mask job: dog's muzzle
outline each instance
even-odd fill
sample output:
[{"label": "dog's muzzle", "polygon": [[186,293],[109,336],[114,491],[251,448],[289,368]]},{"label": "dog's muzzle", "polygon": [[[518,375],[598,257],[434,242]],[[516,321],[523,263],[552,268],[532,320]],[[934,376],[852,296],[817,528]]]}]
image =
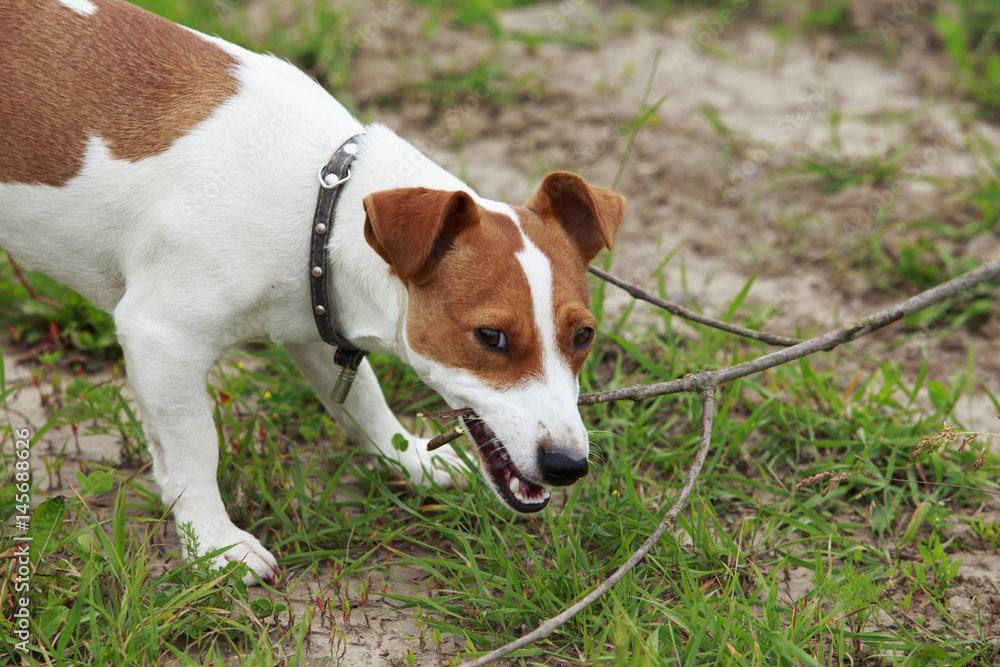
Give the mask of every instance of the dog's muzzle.
[{"label": "dog's muzzle", "polygon": [[[533,482],[527,479],[514,463],[504,445],[489,428],[482,419],[474,415],[461,418],[470,437],[475,443],[487,477],[497,494],[511,509],[523,513],[531,513],[538,512],[546,506],[550,498],[549,486]],[[569,479],[563,471],[556,475],[559,479]],[[586,471],[586,461],[584,461],[584,474]],[[546,484],[551,484],[546,476]],[[578,479],[580,474],[572,479]]]}]

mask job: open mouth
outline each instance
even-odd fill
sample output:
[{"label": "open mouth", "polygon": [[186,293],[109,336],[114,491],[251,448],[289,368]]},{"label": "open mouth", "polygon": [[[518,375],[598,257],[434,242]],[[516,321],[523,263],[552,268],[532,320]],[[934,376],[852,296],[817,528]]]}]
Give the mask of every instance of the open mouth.
[{"label": "open mouth", "polygon": [[531,513],[539,511],[546,506],[550,498],[550,490],[546,487],[527,480],[512,461],[503,443],[498,439],[481,418],[474,416],[462,418],[463,423],[471,438],[475,443],[483,463],[484,468],[494,488],[509,507],[520,513]]}]

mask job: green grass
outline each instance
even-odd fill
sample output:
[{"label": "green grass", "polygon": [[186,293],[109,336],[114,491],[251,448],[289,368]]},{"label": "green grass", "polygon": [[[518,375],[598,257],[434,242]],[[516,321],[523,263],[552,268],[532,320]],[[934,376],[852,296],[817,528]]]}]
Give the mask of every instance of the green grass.
[{"label": "green grass", "polygon": [[801,20],[803,27],[815,30],[843,30],[850,24],[850,12],[851,8],[849,0],[811,0],[806,3]]},{"label": "green grass", "polygon": [[[842,215],[838,242],[828,261],[840,271],[862,271],[873,286],[900,297],[924,290],[974,268],[987,259],[963,251],[975,238],[994,233],[1000,213],[1000,164],[993,146],[971,130],[964,132],[965,145],[980,169],[977,178],[951,179],[924,174],[930,161],[919,155],[921,145],[928,140],[915,133],[882,155],[847,157],[840,136],[841,116],[838,111],[830,115],[830,147],[795,157],[793,165],[774,170],[772,177],[781,188],[816,188],[825,195],[836,195],[849,186],[862,186],[853,193],[853,208]],[[949,333],[971,322],[983,320],[992,313],[996,281],[973,288],[957,301],[937,304],[906,319],[907,325],[921,330],[946,322]],[[958,216],[948,220],[932,218],[903,219],[895,211],[896,204],[905,198],[907,182],[925,182],[947,191],[958,191],[957,198],[967,200],[980,213]],[[783,221],[793,237],[796,251],[801,252],[807,221],[803,216]]]},{"label": "green grass", "polygon": [[[121,444],[114,461],[85,461],[80,496],[52,488],[52,481],[75,455],[75,437],[67,434],[31,473],[32,579],[30,664],[186,664],[298,665],[317,658],[319,634],[329,637],[331,664],[351,633],[396,608],[415,614],[420,634],[387,657],[405,665],[456,637],[469,656],[515,638],[564,608],[617,568],[651,532],[681,483],[697,444],[700,402],[687,394],[583,409],[594,443],[592,473],[538,515],[515,518],[476,477],[465,491],[412,487],[353,453],[283,351],[266,345],[241,352],[215,370],[212,391],[219,434],[220,488],[232,518],[275,550],[286,573],[283,581],[252,590],[240,583],[241,565],[213,573],[202,560],[181,565],[167,530],[168,510],[149,487],[144,435],[119,370],[100,383],[84,371],[90,358],[117,359],[110,320],[70,291],[32,275],[32,285],[66,307],[58,314],[32,300],[0,259],[0,314],[19,350],[42,345],[31,371],[48,420],[32,435],[44,441],[53,428],[114,436]],[[975,376],[971,365],[949,378],[928,378],[928,351],[906,373],[899,363],[857,362],[849,348],[787,365],[719,388],[713,446],[690,506],[649,557],[598,602],[546,640],[520,651],[517,664],[671,665],[993,665],[999,654],[988,608],[963,618],[948,608],[960,549],[1000,549],[1000,527],[972,514],[998,487],[998,463],[981,436],[964,452],[954,446],[907,461],[919,441],[942,431]],[[640,325],[627,312],[620,317],[602,316],[600,341],[580,375],[581,391],[672,379],[698,369],[723,367],[766,350],[711,330],[691,338],[668,314]],[[291,58],[341,95],[352,53],[337,47],[352,34],[351,16],[324,3],[297,4],[296,20],[257,37],[242,30],[241,4],[144,2],[146,7],[204,31]],[[982,217],[963,230],[934,221],[908,222],[934,241],[908,240],[896,262],[884,251],[885,229],[876,226],[859,251],[884,289],[912,290],[964,271],[968,261],[937,241],[995,230],[1000,203],[993,152],[983,145],[984,179],[967,195]],[[883,185],[897,177],[905,151],[852,163],[841,156],[812,156],[804,171],[831,194],[851,184]],[[403,413],[443,407],[408,368],[392,359],[373,359],[390,401]],[[484,73],[508,81],[481,62],[439,71],[403,92],[448,101],[475,93]],[[507,3],[430,3],[433,20],[487,26],[499,40],[497,14]],[[6,382],[0,380],[0,475],[17,480],[14,431],[22,426]],[[918,329],[940,321],[958,327],[992,307],[986,288],[907,324]],[[16,487],[1,487],[0,550],[9,554],[15,539]],[[843,2],[811,4],[815,29],[840,28]],[[12,605],[0,612],[0,656],[10,655],[16,639]],[[736,300],[729,315],[764,327],[770,312],[743,306]],[[522,100],[530,79],[486,99],[492,105]],[[964,546],[946,537],[951,526],[968,523],[978,543]],[[411,587],[382,588],[404,564]],[[649,0],[660,11],[713,5]],[[792,578],[811,582],[792,596],[787,585]],[[595,308],[601,313],[605,286],[595,287]],[[0,584],[5,601],[12,595],[9,577]],[[648,118],[641,112],[632,125],[637,133]]]},{"label": "green grass", "polygon": [[[49,495],[40,470],[32,478],[39,489],[32,517],[37,562],[41,596],[33,599],[33,656],[50,664],[157,664],[168,657],[182,664],[205,664],[213,657],[243,664],[296,664],[304,658],[305,616],[327,613],[336,629],[345,609],[385,576],[388,563],[404,563],[421,573],[412,594],[390,593],[385,598],[421,614],[430,634],[461,636],[471,649],[489,649],[557,612],[624,561],[652,530],[695,450],[699,403],[693,396],[662,397],[638,405],[610,404],[584,409],[595,442],[595,466],[587,480],[552,500],[552,509],[534,517],[512,517],[477,478],[467,491],[402,487],[389,474],[372,472],[338,442],[337,432],[282,351],[265,347],[219,369],[214,393],[220,436],[220,485],[232,518],[276,549],[290,579],[311,580],[325,571],[337,573],[290,620],[283,582],[255,597],[233,576],[210,572],[197,563],[162,571],[163,549],[156,544],[166,508],[133,477],[142,454],[129,450],[129,465],[93,465],[84,495],[70,498]],[[966,383],[959,375],[951,386],[929,382],[934,409],[926,414],[915,406],[925,373],[913,384],[890,362],[863,376],[833,354],[792,364],[720,388],[714,445],[689,511],[646,560],[605,597],[546,641],[521,651],[526,661],[584,658],[593,664],[650,665],[843,665],[876,653],[888,664],[900,664],[923,645],[934,643],[958,664],[989,665],[995,650],[984,629],[959,628],[943,602],[954,575],[948,544],[938,537],[952,514],[974,506],[997,488],[997,461],[988,454],[984,470],[972,470],[979,448],[926,455],[922,475],[950,486],[927,486],[907,458],[919,439],[940,430]],[[662,335],[645,335],[625,321],[604,323],[628,336],[605,334],[580,377],[583,390],[680,376],[689,369],[719,367],[763,350],[710,331],[697,342],[677,335],[672,317],[662,316]],[[142,439],[121,409],[120,380],[87,391],[79,378],[58,397],[48,425],[87,422],[87,429]],[[393,401],[410,401],[414,375],[396,361],[376,360]],[[782,590],[783,575],[793,568],[812,572],[817,588],[800,600],[789,599]],[[7,412],[0,466],[12,470],[11,434],[19,418]],[[825,480],[799,488],[796,483],[813,475],[853,473],[830,490]],[[947,637],[923,628],[932,615],[955,632]],[[916,562],[901,556],[909,541],[920,546]],[[14,533],[6,520],[0,543],[9,546]],[[880,612],[897,626],[869,623]],[[0,635],[9,646],[9,618]]]},{"label": "green grass", "polygon": [[917,143],[915,138],[909,138],[882,155],[855,157],[848,156],[844,149],[841,136],[842,115],[839,110],[829,113],[830,127],[829,150],[812,151],[800,157],[796,165],[783,171],[781,176],[787,176],[791,184],[815,183],[820,185],[824,194],[833,195],[849,186],[866,185],[876,188],[886,189],[896,181],[902,178],[908,155]]},{"label": "green grass", "polygon": [[955,64],[955,82],[958,87],[979,105],[980,110],[986,115],[995,118],[1000,114],[1000,43],[1000,6],[990,0],[951,0],[955,12],[940,12],[932,16],[930,20],[944,40],[946,49]]}]

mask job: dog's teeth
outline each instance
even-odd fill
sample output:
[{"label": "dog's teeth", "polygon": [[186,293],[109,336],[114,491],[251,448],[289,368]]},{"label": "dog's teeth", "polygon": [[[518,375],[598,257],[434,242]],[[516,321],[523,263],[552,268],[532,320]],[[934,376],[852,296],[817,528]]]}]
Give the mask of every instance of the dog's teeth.
[{"label": "dog's teeth", "polygon": [[519,494],[520,488],[520,480],[516,477],[512,477],[509,483],[509,487],[512,493],[516,496]]}]

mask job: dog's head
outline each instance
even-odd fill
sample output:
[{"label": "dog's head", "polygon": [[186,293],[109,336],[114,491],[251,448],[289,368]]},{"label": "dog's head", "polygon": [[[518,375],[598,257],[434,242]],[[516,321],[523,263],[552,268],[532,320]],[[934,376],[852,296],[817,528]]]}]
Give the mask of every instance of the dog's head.
[{"label": "dog's head", "polygon": [[610,248],[625,211],[625,198],[610,190],[589,186],[573,173],[551,173],[523,208],[474,199],[468,193],[409,188],[378,192],[364,199],[366,240],[404,284],[409,292],[404,341],[414,370],[454,408],[471,407],[476,415],[464,419],[494,490],[504,503],[518,512],[537,512],[547,504],[550,486],[570,485],[588,472],[588,436],[577,409],[579,371],[594,342],[595,328],[585,276],[588,264],[602,248]]}]

